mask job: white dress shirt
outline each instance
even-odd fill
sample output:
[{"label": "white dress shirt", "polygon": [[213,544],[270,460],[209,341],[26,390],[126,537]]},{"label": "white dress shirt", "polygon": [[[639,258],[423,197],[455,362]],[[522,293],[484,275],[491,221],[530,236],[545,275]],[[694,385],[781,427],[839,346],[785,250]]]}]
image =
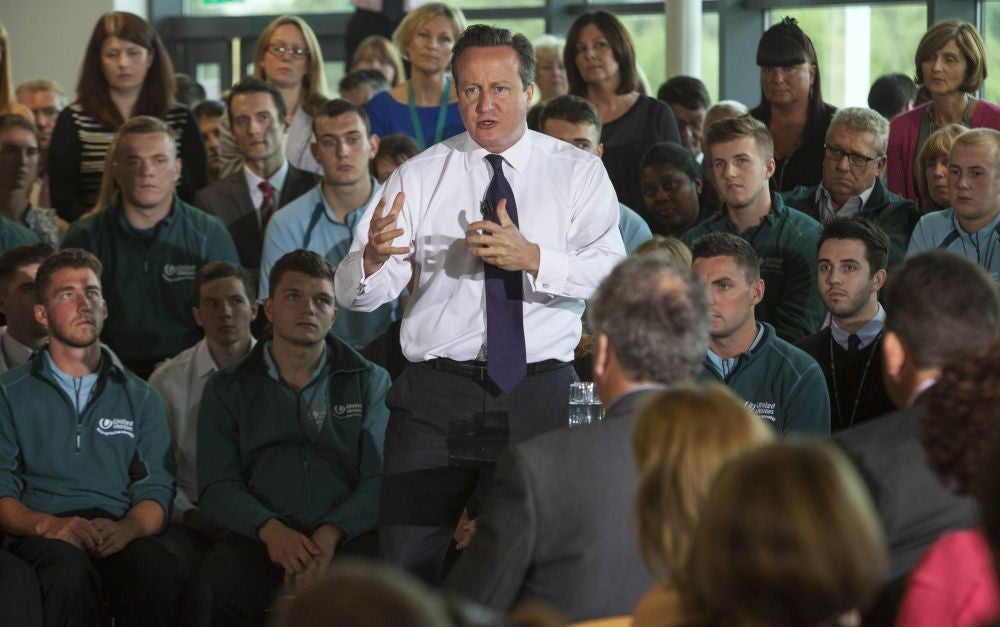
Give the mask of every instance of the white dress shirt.
[{"label": "white dress shirt", "polygon": [[274,207],[275,211],[280,208],[280,195],[289,171],[289,163],[286,158],[280,167],[272,176],[267,179],[260,177],[247,166],[243,165],[243,170],[253,205],[257,214],[259,222],[260,216],[260,209],[263,202],[263,191],[259,188],[260,183],[265,181],[269,184],[273,191]]},{"label": "white dress shirt", "polygon": [[[486,339],[486,316],[483,262],[466,250],[466,226],[483,218],[480,207],[493,172],[484,150],[465,132],[434,146],[400,166],[369,205],[357,225],[350,254],[340,263],[335,279],[337,302],[347,309],[367,311],[397,298],[411,277],[411,259],[417,266],[417,280],[401,329],[401,346],[406,359],[415,362],[445,357],[461,361],[482,358]],[[503,173],[514,192],[520,229],[527,240],[540,246],[540,262],[537,278],[524,271],[524,329],[527,361],[571,360],[581,334],[581,318],[586,300],[625,253],[618,226],[619,204],[601,160],[565,142],[528,130],[522,138],[504,153]],[[392,245],[410,247],[410,254],[393,256],[370,277],[364,278],[363,257],[370,220],[379,198],[387,197],[386,211],[399,191],[405,192],[405,201],[397,225],[404,232]]]},{"label": "white dress shirt", "polygon": [[[150,377],[149,382],[158,393],[163,403],[172,439],[172,448],[176,464],[176,479],[177,489],[171,513],[171,522],[182,523],[185,511],[196,507],[198,499],[198,488],[196,468],[197,434],[198,415],[204,386],[209,376],[219,369],[210,352],[207,341],[204,337],[201,341],[160,365]],[[251,348],[257,342],[251,337]]]}]

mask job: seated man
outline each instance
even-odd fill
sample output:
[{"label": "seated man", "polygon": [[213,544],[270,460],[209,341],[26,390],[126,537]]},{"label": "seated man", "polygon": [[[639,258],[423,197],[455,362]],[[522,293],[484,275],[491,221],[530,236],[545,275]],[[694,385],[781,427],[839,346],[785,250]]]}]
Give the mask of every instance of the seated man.
[{"label": "seated man", "polygon": [[659,87],[657,98],[669,104],[677,121],[682,146],[701,164],[703,158],[702,147],[702,133],[706,111],[711,105],[711,100],[706,87],[702,81],[694,76],[673,76]]},{"label": "seated man", "polygon": [[220,122],[225,113],[225,104],[215,100],[203,100],[193,109],[205,147],[208,170],[208,180],[210,184],[219,180],[222,166],[222,160],[220,154]]},{"label": "seated man", "polygon": [[826,145],[822,166],[823,176],[820,184],[812,187],[800,186],[781,194],[786,204],[796,208],[825,224],[836,218],[861,217],[882,229],[890,240],[889,267],[899,263],[904,259],[907,243],[921,214],[915,203],[889,191],[880,178],[885,171],[889,126],[885,118],[870,109],[859,107],[851,107],[837,110],[826,133]]},{"label": "seated man", "polygon": [[888,237],[880,228],[862,218],[835,219],[825,226],[821,235],[818,254],[818,288],[831,317],[830,325],[797,343],[798,347],[813,357],[822,369],[832,403],[831,429],[835,432],[889,412],[894,408],[884,388],[881,364],[885,312],[878,300],[878,294],[886,279],[886,268],[890,246]]},{"label": "seated man", "polygon": [[104,270],[102,281],[109,286],[108,297],[113,313],[102,337],[134,373],[147,378],[157,363],[175,355],[198,340],[202,334],[191,315],[192,296],[191,285],[200,266],[211,261],[237,261],[236,250],[221,221],[179,200],[175,192],[180,170],[175,140],[168,126],[157,118],[137,116],[119,127],[112,149],[115,153],[112,168],[120,192],[107,207],[74,223],[66,235],[63,246],[81,248],[93,252],[102,262]]},{"label": "seated man", "polygon": [[712,304],[712,315],[708,349],[701,378],[722,381],[747,402],[747,406],[758,414],[779,434],[795,433],[826,436],[830,435],[830,403],[825,381],[819,365],[807,354],[778,337],[769,323],[755,321],[755,307],[763,298],[766,285],[760,274],[758,257],[748,242],[738,236],[727,233],[710,233],[696,240],[692,248],[693,268],[708,286]]},{"label": "seated man", "polygon": [[292,589],[312,580],[326,568],[334,554],[374,552],[374,532],[382,467],[382,448],[388,413],[384,398],[390,382],[386,373],[328,334],[335,315],[333,268],[321,256],[309,251],[294,251],[281,258],[271,271],[265,314],[273,326],[273,339],[259,343],[244,360],[211,376],[204,389],[197,428],[199,506],[207,519],[231,532],[218,541],[205,557],[196,579],[196,589],[207,589],[212,601],[212,625],[248,624],[258,621],[283,583]]},{"label": "seated man", "polygon": [[173,477],[169,467],[170,437],[160,401],[152,387],[114,365],[109,354],[100,347],[98,339],[107,313],[100,282],[101,262],[85,251],[70,248],[47,258],[37,271],[35,316],[48,327],[49,345],[24,365],[0,376],[0,529],[8,535],[8,552],[33,566],[41,586],[46,624],[96,624],[102,596],[110,601],[114,617],[121,625],[172,625],[180,588],[172,559],[160,545],[147,538],[162,529],[172,497]]},{"label": "seated man", "polygon": [[6,326],[0,329],[0,374],[27,362],[33,353],[43,346],[48,340],[48,329],[34,317],[34,307],[37,302],[35,294],[36,273],[41,263],[54,252],[52,247],[44,243],[14,247],[0,256],[0,310],[6,317]]},{"label": "seated man", "polygon": [[341,79],[338,86],[340,97],[358,106],[362,107],[376,95],[389,88],[389,84],[385,76],[377,70],[364,68],[352,70]]}]

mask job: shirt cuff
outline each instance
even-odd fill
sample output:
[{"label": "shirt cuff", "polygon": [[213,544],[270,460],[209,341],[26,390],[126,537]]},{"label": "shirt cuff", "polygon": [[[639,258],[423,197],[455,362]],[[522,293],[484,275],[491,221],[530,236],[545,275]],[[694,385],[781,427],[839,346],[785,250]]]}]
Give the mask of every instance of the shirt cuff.
[{"label": "shirt cuff", "polygon": [[528,278],[533,291],[555,295],[563,293],[568,278],[569,262],[569,257],[565,252],[539,245],[539,267],[537,276],[533,276],[529,273],[525,273]]}]

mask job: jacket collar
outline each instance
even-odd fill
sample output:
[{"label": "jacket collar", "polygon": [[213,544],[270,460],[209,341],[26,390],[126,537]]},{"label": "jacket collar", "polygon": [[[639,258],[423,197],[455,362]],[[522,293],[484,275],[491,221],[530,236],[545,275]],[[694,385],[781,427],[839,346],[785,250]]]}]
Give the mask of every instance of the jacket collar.
[{"label": "jacket collar", "polygon": [[[361,371],[367,369],[367,363],[358,353],[336,338],[328,333],[325,339],[327,364],[329,365],[331,374]],[[238,376],[259,376],[268,377],[267,365],[263,353],[268,343],[265,338],[261,338],[256,344],[251,352],[242,360],[228,369]]]}]

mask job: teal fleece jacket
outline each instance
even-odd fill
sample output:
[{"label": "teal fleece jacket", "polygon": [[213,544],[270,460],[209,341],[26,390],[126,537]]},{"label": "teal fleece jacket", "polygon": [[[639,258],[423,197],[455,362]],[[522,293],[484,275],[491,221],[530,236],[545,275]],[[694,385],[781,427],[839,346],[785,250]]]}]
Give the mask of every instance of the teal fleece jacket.
[{"label": "teal fleece jacket", "polygon": [[260,341],[245,359],[211,376],[205,387],[198,420],[198,461],[199,507],[208,518],[225,528],[254,540],[261,525],[273,518],[305,534],[312,534],[320,524],[335,524],[351,539],[375,527],[382,468],[383,443],[388,414],[384,400],[390,381],[386,372],[331,335],[326,338],[329,375],[309,385],[329,385],[329,409],[317,439],[311,439],[299,416],[301,396],[289,386],[270,377],[263,353],[268,342]]},{"label": "teal fleece jacket", "polygon": [[829,436],[831,432],[829,393],[823,373],[818,363],[808,354],[776,336],[772,326],[763,322],[764,334],[757,346],[739,356],[738,363],[724,381],[707,358],[700,379],[722,381],[746,402],[748,408],[756,412],[779,434],[795,433],[808,435]]},{"label": "teal fleece jacket", "polygon": [[82,509],[99,508],[117,517],[124,516],[128,509],[144,500],[151,500],[162,506],[166,520],[173,497],[174,481],[170,434],[163,407],[155,390],[145,382],[114,365],[106,349],[102,355],[98,380],[93,396],[81,415],[77,414],[73,402],[61,388],[41,350],[31,361],[0,376],[0,497],[13,497],[32,510],[48,514],[55,514]]}]

